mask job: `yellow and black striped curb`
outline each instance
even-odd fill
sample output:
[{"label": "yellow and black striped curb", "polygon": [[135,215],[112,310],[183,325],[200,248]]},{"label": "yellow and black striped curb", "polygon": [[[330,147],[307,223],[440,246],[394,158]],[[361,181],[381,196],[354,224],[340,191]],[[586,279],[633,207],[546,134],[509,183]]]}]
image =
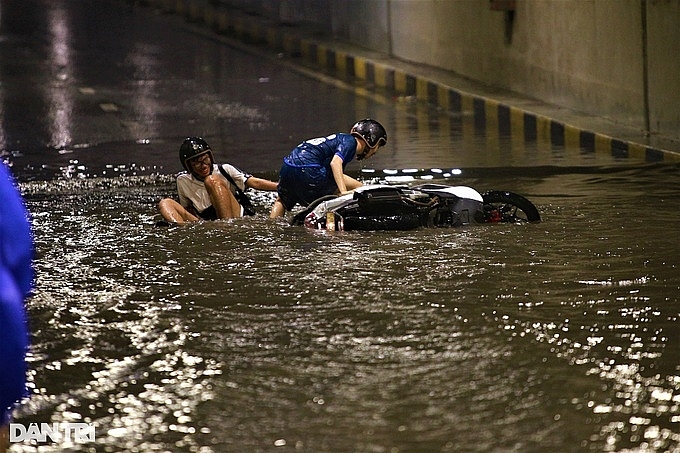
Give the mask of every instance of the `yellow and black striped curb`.
[{"label": "yellow and black striped curb", "polygon": [[216,32],[232,36],[246,43],[263,45],[291,56],[298,56],[320,68],[331,70],[339,77],[348,77],[394,95],[412,97],[446,110],[453,114],[473,115],[474,129],[527,142],[546,140],[556,146],[579,147],[583,152],[605,153],[617,158],[633,158],[651,162],[680,162],[680,154],[637,142],[619,139],[608,135],[570,125],[565,122],[497,101],[488,97],[466,92],[438,81],[400,69],[377,58],[367,58],[352,52],[339,50],[337,46],[302,36],[293,29],[271,24],[244,14],[213,5],[210,0],[146,0],[144,3],[181,15],[194,22],[202,22]]}]

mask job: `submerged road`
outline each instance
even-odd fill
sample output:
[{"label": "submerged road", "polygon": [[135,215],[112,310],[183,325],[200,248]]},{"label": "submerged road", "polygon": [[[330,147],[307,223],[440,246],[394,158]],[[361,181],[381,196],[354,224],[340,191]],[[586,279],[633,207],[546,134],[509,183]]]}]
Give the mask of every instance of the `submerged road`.
[{"label": "submerged road", "polygon": [[97,176],[117,174],[172,173],[180,169],[176,151],[184,136],[201,134],[213,145],[220,159],[228,158],[251,171],[276,171],[282,156],[302,139],[346,129],[361,115],[383,115],[390,110],[364,99],[358,107],[354,95],[299,74],[278,63],[275,56],[243,52],[204,34],[201,26],[189,26],[177,17],[115,1],[80,0],[67,2],[29,0],[21,3],[6,1],[0,2],[0,148],[21,178],[48,178],[65,175]]}]

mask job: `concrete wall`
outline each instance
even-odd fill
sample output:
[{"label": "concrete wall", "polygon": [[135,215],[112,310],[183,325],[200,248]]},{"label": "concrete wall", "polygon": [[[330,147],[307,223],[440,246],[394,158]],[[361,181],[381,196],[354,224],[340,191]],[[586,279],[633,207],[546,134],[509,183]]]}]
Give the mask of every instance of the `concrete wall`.
[{"label": "concrete wall", "polygon": [[666,133],[670,131],[675,131],[675,136],[680,136],[680,2],[676,0],[647,0],[647,41],[649,85],[649,114],[651,131]]},{"label": "concrete wall", "polygon": [[218,0],[222,3],[257,11],[279,22],[312,24],[337,38],[411,62],[442,68],[487,84],[525,94],[547,102],[611,119],[650,132],[680,138],[680,0],[517,0],[514,12],[492,11],[488,0]]},{"label": "concrete wall", "polygon": [[390,45],[393,40],[390,33],[391,27],[389,6],[390,2],[386,0],[375,0],[371,1],[359,0],[336,0],[331,2],[331,23],[334,36],[348,40],[355,44],[387,54],[391,53]]}]

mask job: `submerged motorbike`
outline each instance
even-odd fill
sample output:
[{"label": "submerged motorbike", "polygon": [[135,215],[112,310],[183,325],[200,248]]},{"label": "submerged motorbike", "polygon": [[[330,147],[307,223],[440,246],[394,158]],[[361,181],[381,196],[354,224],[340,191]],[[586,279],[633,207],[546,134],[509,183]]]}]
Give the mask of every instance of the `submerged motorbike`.
[{"label": "submerged motorbike", "polygon": [[341,196],[330,195],[317,200],[293,217],[291,223],[295,225],[304,225],[309,228],[332,231],[409,230],[422,227],[435,228],[457,227],[472,224],[529,222],[540,222],[540,214],[533,203],[521,195],[506,191],[489,191],[482,194],[467,186],[450,186],[435,184],[425,184],[412,187],[385,185],[371,185],[363,186],[349,194]]}]

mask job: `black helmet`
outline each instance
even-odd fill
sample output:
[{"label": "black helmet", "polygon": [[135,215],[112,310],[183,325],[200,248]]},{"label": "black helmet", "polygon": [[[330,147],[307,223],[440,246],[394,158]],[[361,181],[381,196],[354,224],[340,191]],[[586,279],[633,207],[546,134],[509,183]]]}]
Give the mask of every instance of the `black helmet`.
[{"label": "black helmet", "polygon": [[369,148],[373,148],[377,146],[384,146],[387,142],[387,133],[383,126],[377,121],[370,119],[364,119],[357,122],[351,129],[350,134],[360,137],[368,144]]},{"label": "black helmet", "polygon": [[196,177],[198,176],[193,172],[191,167],[188,163],[189,160],[200,156],[207,153],[210,157],[212,167],[214,161],[214,157],[211,149],[207,142],[202,137],[190,137],[185,139],[180,148],[179,153],[180,160],[185,170],[189,172]]}]

